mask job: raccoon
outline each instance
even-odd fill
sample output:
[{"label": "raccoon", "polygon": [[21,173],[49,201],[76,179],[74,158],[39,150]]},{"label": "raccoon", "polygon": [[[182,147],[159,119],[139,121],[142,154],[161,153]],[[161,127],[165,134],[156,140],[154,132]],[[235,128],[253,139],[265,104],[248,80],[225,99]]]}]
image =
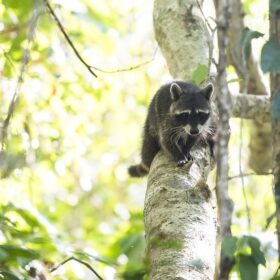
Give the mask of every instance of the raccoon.
[{"label": "raccoon", "polygon": [[149,173],[150,166],[157,152],[161,149],[172,159],[176,162],[178,166],[182,166],[193,159],[190,153],[192,148],[199,140],[202,145],[208,143],[213,157],[214,137],[216,130],[215,124],[211,109],[210,100],[213,90],[213,85],[211,84],[202,89],[195,85],[184,81],[174,81],[163,86],[157,91],[150,104],[144,128],[144,132],[141,155],[142,160],[140,164],[131,166],[127,169],[131,177],[142,177]]}]

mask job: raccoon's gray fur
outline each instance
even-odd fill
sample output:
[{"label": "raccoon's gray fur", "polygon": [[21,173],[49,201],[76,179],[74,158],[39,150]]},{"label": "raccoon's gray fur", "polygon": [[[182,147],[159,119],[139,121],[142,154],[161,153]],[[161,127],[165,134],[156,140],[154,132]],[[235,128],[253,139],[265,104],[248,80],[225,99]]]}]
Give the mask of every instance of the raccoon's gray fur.
[{"label": "raccoon's gray fur", "polygon": [[157,152],[161,149],[175,161],[178,166],[182,166],[192,159],[190,150],[198,140],[203,144],[208,143],[213,157],[214,137],[216,129],[216,125],[212,116],[212,112],[210,102],[210,98],[214,87],[210,84],[202,89],[193,84],[182,81],[175,81],[161,87],[154,96],[150,104],[144,128],[144,131],[141,156],[143,161],[138,165],[130,166],[128,170],[131,177],[140,177],[146,175],[149,171],[150,166]]}]

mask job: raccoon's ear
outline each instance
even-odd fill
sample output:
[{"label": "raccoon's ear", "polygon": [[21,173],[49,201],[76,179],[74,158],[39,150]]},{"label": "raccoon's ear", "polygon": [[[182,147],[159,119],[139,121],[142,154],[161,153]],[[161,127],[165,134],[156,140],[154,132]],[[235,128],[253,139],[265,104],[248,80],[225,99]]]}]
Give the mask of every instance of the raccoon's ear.
[{"label": "raccoon's ear", "polygon": [[207,100],[210,100],[212,94],[214,90],[213,84],[211,82],[210,84],[205,87],[205,88],[201,90],[201,92],[205,97]]},{"label": "raccoon's ear", "polygon": [[174,82],[173,82],[170,87],[170,91],[171,99],[175,101],[178,100],[182,92],[182,90],[178,84]]}]

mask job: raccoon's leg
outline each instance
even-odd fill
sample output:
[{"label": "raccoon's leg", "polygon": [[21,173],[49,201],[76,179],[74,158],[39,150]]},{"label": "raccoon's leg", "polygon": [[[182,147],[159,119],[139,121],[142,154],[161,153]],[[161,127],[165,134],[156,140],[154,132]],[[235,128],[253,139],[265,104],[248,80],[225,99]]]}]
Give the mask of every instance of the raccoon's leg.
[{"label": "raccoon's leg", "polygon": [[132,166],[129,167],[128,171],[131,177],[140,177],[144,176],[149,173],[150,166],[156,154],[159,150],[160,148],[158,142],[156,138],[151,136],[149,133],[145,133],[144,135],[141,154],[142,161],[140,164]]},{"label": "raccoon's leg", "polygon": [[183,151],[183,143],[180,138],[176,141],[174,134],[167,134],[162,136],[161,143],[162,149],[174,159],[178,166],[182,166],[188,162],[188,160]]},{"label": "raccoon's leg", "polygon": [[184,144],[183,143],[183,147],[182,150],[188,161],[194,160],[193,159],[193,158],[190,153],[191,150],[195,143],[196,143],[197,139],[197,138],[192,136],[188,136],[188,137]]}]

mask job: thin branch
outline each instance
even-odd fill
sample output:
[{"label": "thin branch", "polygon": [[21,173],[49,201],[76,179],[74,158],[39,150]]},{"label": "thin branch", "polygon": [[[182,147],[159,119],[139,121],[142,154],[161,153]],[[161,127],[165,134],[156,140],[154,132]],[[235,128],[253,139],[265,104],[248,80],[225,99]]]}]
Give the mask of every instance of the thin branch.
[{"label": "thin branch", "polygon": [[261,172],[257,173],[251,172],[253,173],[244,173],[236,175],[230,176],[229,175],[228,180],[236,179],[238,178],[252,176],[258,176],[273,175],[273,173],[271,172]]},{"label": "thin branch", "polygon": [[201,6],[198,0],[196,0],[197,5],[205,21],[205,22],[212,34],[212,38],[213,36],[213,35],[217,29],[217,27],[212,28],[212,27],[209,22],[205,15]]},{"label": "thin branch", "polygon": [[131,71],[139,68],[152,62],[155,58],[156,54],[158,50],[157,48],[154,52],[153,57],[148,60],[143,62],[136,65],[125,68],[121,68],[116,70],[106,70],[96,67],[92,66],[90,67],[100,72],[108,74],[113,74],[123,72]]},{"label": "thin branch", "polygon": [[[250,234],[251,231],[251,215],[249,206],[246,191],[245,189],[244,176],[243,176],[240,177],[242,188],[242,192],[244,199],[246,211],[248,226],[248,230]],[[239,172],[241,175],[243,174],[242,165],[242,156],[243,140],[242,142],[243,136],[243,126],[244,122],[243,118],[241,118],[240,129],[240,136],[239,155]]]},{"label": "thin branch", "polygon": [[[231,228],[233,208],[233,203],[229,196],[228,189],[228,153],[229,131],[229,120],[231,113],[231,109],[232,103],[230,93],[228,88],[226,71],[227,63],[227,54],[226,50],[228,46],[228,32],[231,14],[229,0],[220,0],[216,2],[216,12],[218,20],[218,30],[217,34],[218,38],[219,56],[218,67],[217,83],[219,95],[217,97],[217,106],[219,114],[217,137],[217,166],[216,189],[216,194],[218,206],[218,213],[220,224],[220,240],[222,240],[226,237],[231,235]],[[221,251],[220,256],[219,270],[217,274],[217,279],[221,280],[228,279],[231,270],[234,264],[234,260]]]},{"label": "thin branch", "polygon": [[1,47],[0,48],[2,51],[4,56],[8,62],[11,67],[11,69],[12,67],[14,71],[17,72],[15,65],[14,65],[12,60],[9,54],[6,50]]},{"label": "thin branch", "polygon": [[98,279],[103,280],[103,278],[93,269],[91,265],[84,261],[78,259],[78,258],[72,256],[68,258],[60,263],[49,271],[52,273],[53,272],[63,265],[72,260],[73,260],[82,264],[88,268],[89,270],[93,272]]},{"label": "thin branch", "polygon": [[[243,174],[242,163],[242,159],[243,139],[243,134],[244,120],[241,115],[240,125],[239,140],[239,151],[238,155],[239,171],[240,174]],[[248,231],[250,234],[251,230],[251,215],[249,206],[246,192],[245,188],[244,177],[242,176],[240,177],[241,181],[242,188],[242,192],[244,199],[245,204],[247,219],[248,227]],[[247,94],[248,87],[249,81],[249,76],[247,72],[245,74],[245,94]],[[241,108],[241,109],[242,110],[244,107]]]},{"label": "thin branch", "polygon": [[40,13],[39,9],[36,7],[33,12],[31,21],[29,26],[29,30],[27,36],[27,45],[24,50],[23,52],[23,56],[20,71],[17,82],[15,90],[11,101],[9,106],[7,115],[2,124],[1,129],[1,149],[3,152],[5,143],[7,136],[7,132],[10,121],[14,113],[15,107],[18,100],[19,94],[23,81],[24,71],[25,73],[27,63],[28,63],[30,56],[30,51],[35,32]]},{"label": "thin branch", "polygon": [[62,24],[54,11],[51,6],[48,0],[43,0],[49,11],[53,17],[57,24],[64,37],[76,55],[77,57],[88,70],[94,77],[98,77],[97,76],[93,71],[92,69],[93,67],[86,62],[82,57],[74,45],[74,44],[66,32]]},{"label": "thin branch", "polygon": [[153,57],[150,59],[134,66],[132,66],[115,70],[105,70],[88,64],[82,57],[72,41],[67,33],[64,28],[62,24],[51,6],[48,0],[44,0],[45,4],[47,7],[49,11],[55,20],[60,30],[64,36],[64,37],[74,52],[77,57],[85,66],[91,74],[97,77],[97,75],[93,70],[93,69],[100,72],[109,74],[113,74],[123,72],[131,71],[139,68],[150,63],[154,60],[157,50],[154,53]]},{"label": "thin branch", "polygon": [[[203,10],[198,0],[196,0],[197,5],[204,20],[209,30],[209,33],[211,33],[211,35],[208,35],[212,38],[208,41],[209,51],[209,65],[208,63],[209,69],[208,78],[212,79],[211,78],[210,73],[211,64],[213,59],[213,55],[214,45],[213,45],[215,33],[217,30],[217,25],[215,21],[216,26],[213,29],[211,26],[203,11]],[[217,77],[212,77],[215,78]]]}]

